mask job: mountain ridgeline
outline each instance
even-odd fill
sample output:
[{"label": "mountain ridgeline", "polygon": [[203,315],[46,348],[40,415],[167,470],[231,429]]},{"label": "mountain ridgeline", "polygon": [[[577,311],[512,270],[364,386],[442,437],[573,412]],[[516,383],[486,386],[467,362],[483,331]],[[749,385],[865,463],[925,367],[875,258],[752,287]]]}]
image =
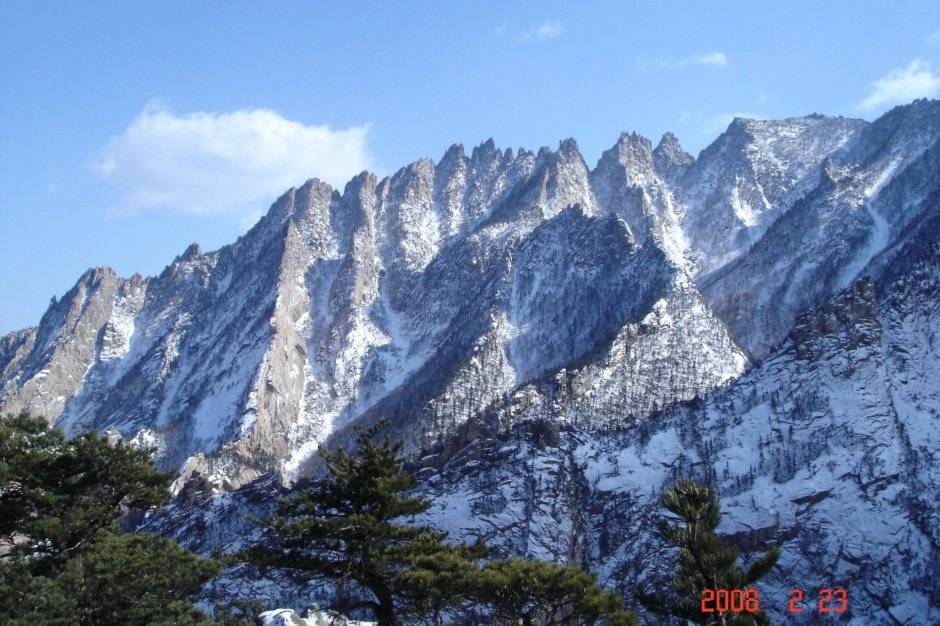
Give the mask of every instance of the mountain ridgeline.
[{"label": "mountain ridgeline", "polygon": [[339,191],[315,179],[283,194],[252,229],[230,246],[206,253],[193,244],[157,277],[120,278],[109,268],[92,269],[60,300],[54,299],[38,326],[0,337],[0,413],[30,410],[71,433],[113,430],[135,443],[155,447],[159,465],[179,473],[178,487],[199,482],[204,490],[149,520],[148,525],[201,550],[238,547],[251,533],[243,512],[268,506],[264,494],[310,474],[318,446],[348,442],[353,428],[385,417],[416,459],[424,495],[435,502],[425,521],[460,538],[480,537],[505,552],[581,564],[627,594],[670,568],[649,567],[666,549],[654,532],[659,489],[675,477],[695,476],[718,486],[726,512],[720,531],[755,553],[768,541],[782,546],[781,563],[770,576],[769,616],[784,615],[788,587],[850,587],[851,622],[927,624],[940,620],[938,428],[940,424],[940,102],[920,100],[892,110],[873,122],[818,115],[773,121],[738,119],[695,159],[668,132],[656,146],[641,136],[623,133],[592,170],[569,138],[554,151],[500,150],[489,140],[470,152],[453,145],[437,163],[422,159],[381,180],[362,172]]}]

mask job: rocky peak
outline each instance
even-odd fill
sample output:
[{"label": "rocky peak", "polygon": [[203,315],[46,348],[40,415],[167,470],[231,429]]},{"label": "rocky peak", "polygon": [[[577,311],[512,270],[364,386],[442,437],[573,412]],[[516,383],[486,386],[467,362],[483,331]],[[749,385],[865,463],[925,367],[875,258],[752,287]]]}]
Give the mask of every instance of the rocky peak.
[{"label": "rocky peak", "polygon": [[678,139],[672,132],[666,132],[661,138],[653,152],[654,161],[656,165],[656,169],[665,180],[673,181],[688,169],[694,161],[693,157],[682,149]]},{"label": "rocky peak", "polygon": [[489,138],[473,149],[471,155],[471,161],[477,162],[491,158],[500,156],[499,152],[496,148],[494,138]]},{"label": "rocky peak", "polygon": [[370,224],[374,219],[374,206],[378,181],[374,174],[364,171],[352,179],[347,183],[341,196],[338,201],[333,203],[331,214],[332,226],[342,251],[348,250],[355,232],[365,224]]},{"label": "rocky peak", "polygon": [[569,159],[582,159],[577,141],[573,138],[567,138],[559,141],[558,154],[560,158]]},{"label": "rocky peak", "polygon": [[316,178],[310,178],[296,191],[293,201],[292,219],[299,222],[304,221],[318,220],[324,215],[324,211],[336,198],[333,188],[328,184]]},{"label": "rocky peak", "polygon": [[463,144],[459,143],[455,143],[448,148],[438,163],[439,168],[451,169],[459,163],[462,163],[466,158],[465,150]]},{"label": "rocky peak", "polygon": [[186,262],[191,261],[202,255],[202,250],[199,244],[194,242],[189,245],[180,256],[178,256],[176,260],[180,262]]},{"label": "rocky peak", "polygon": [[655,176],[655,167],[651,142],[647,139],[635,133],[621,133],[615,145],[603,153],[595,170],[599,177],[621,179],[626,185],[641,186],[650,183]]}]

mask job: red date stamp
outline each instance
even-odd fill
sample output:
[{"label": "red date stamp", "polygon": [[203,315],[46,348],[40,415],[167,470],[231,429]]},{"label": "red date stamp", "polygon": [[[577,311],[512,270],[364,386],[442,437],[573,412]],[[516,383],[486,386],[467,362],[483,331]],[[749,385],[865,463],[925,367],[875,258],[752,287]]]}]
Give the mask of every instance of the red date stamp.
[{"label": "red date stamp", "polygon": [[732,589],[714,588],[707,588],[702,590],[700,609],[701,613],[756,613],[760,611],[759,591],[755,588],[736,588]]},{"label": "red date stamp", "polygon": [[[702,588],[700,607],[701,613],[756,613],[761,611],[759,589],[751,587],[727,589],[723,588]],[[841,587],[817,589],[815,600],[815,611],[825,614],[832,613],[841,614],[849,609],[848,592]],[[799,588],[791,588],[789,594],[787,609],[789,613],[802,613],[807,610],[812,610],[812,599],[808,599],[804,590]]]},{"label": "red date stamp", "polygon": [[[848,593],[844,588],[840,587],[834,588],[821,588],[817,591],[816,600],[816,610],[820,613],[835,613],[840,614],[848,610]],[[804,602],[805,594],[803,589],[793,588],[789,592],[788,613],[801,613],[807,609]]]}]

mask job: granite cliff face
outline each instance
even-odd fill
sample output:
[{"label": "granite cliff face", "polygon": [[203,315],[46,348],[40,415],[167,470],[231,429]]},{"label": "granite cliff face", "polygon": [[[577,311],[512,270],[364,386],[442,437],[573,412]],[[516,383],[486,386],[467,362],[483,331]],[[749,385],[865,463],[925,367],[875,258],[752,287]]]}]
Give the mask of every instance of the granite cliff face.
[{"label": "granite cliff face", "polygon": [[[274,469],[290,480],[320,443],[343,436],[350,425],[386,415],[413,448],[433,444],[511,395],[541,389],[541,381],[578,372],[578,387],[591,388],[603,406],[594,420],[597,427],[643,418],[664,405],[698,396],[740,375],[747,360],[684,270],[648,234],[639,242],[622,214],[598,202],[590,172],[571,139],[554,152],[499,151],[489,141],[467,154],[453,146],[437,164],[422,160],[381,181],[366,172],[349,182],[342,194],[315,180],[284,194],[248,234],[221,250],[205,253],[192,246],[157,277],[121,279],[108,269],[93,270],[31,330],[4,338],[2,410],[30,409],[69,431],[115,429],[126,437],[158,447],[161,464],[184,474],[201,473],[221,488],[233,488]],[[663,165],[683,167],[682,154],[664,157]]]},{"label": "granite cliff face", "polygon": [[[120,278],[108,268],[89,270],[61,300],[54,300],[37,327],[0,337],[0,413],[27,409],[72,432],[113,429],[136,443],[156,446],[159,463],[180,473],[177,502],[145,523],[200,549],[242,546],[255,532],[242,517],[270,506],[270,494],[310,473],[317,446],[343,444],[352,426],[387,416],[414,455],[423,490],[435,503],[428,519],[459,537],[482,536],[501,550],[581,563],[626,592],[662,573],[648,566],[664,549],[654,534],[657,492],[674,476],[694,474],[719,486],[727,515],[722,529],[748,550],[774,540],[785,549],[768,591],[783,599],[787,586],[851,586],[854,623],[934,624],[938,619],[937,434],[940,103],[920,100],[869,122],[816,115],[777,121],[737,120],[695,159],[669,133],[656,145],[634,134],[623,134],[591,170],[572,139],[540,152],[500,150],[489,140],[466,154],[462,146],[450,147],[438,163],[420,160],[384,180],[363,172],[340,192],[314,179],[284,194],[256,226],[232,245],[207,253],[192,245],[157,277]],[[206,593],[245,593],[300,606],[304,588],[241,568]]]}]

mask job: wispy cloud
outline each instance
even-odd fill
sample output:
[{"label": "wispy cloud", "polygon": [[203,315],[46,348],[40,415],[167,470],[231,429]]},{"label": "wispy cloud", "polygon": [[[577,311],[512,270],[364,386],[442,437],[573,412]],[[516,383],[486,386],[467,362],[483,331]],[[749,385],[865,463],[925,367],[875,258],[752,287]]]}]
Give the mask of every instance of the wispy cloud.
[{"label": "wispy cloud", "polygon": [[940,78],[933,71],[930,64],[922,59],[915,59],[907,66],[893,69],[883,77],[871,83],[868,89],[868,95],[856,106],[861,111],[873,111],[899,104],[903,104],[922,97],[933,97],[940,93]]},{"label": "wispy cloud", "polygon": [[654,69],[679,69],[691,66],[716,67],[726,67],[729,62],[727,54],[721,51],[715,51],[702,54],[694,55],[677,59],[648,59],[638,58],[637,63],[641,70]]},{"label": "wispy cloud", "polygon": [[247,109],[228,112],[197,112],[177,116],[160,102],[150,102],[123,132],[108,141],[92,168],[120,191],[119,205],[113,212],[119,215],[157,208],[169,208],[191,213],[233,212],[243,214],[272,199],[287,188],[315,176],[338,187],[371,164],[368,146],[368,126],[360,126],[339,130],[296,122],[267,109]]},{"label": "wispy cloud", "polygon": [[926,43],[929,45],[940,45],[940,28],[930,33],[925,39]]},{"label": "wispy cloud", "polygon": [[509,26],[507,22],[502,22],[497,26],[493,29],[493,33],[497,36],[501,36],[507,32]]},{"label": "wispy cloud", "polygon": [[523,32],[521,35],[521,39],[530,39],[544,40],[556,38],[563,34],[564,30],[561,22],[556,20],[551,21],[546,21],[534,28]]}]

